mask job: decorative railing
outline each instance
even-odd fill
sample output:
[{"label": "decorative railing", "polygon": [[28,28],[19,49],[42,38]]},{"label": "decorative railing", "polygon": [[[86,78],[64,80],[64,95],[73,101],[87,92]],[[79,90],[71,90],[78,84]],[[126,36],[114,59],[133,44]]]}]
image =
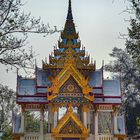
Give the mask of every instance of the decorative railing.
[{"label": "decorative railing", "polygon": [[113,135],[98,135],[98,140],[113,140]]},{"label": "decorative railing", "polygon": [[43,137],[41,135],[39,134],[31,133],[29,134],[25,134],[24,139],[22,140],[42,140],[42,137],[43,139],[44,140],[52,140],[52,138],[51,134],[47,134],[43,135]]},{"label": "decorative railing", "polygon": [[[24,136],[24,140],[40,140],[41,135],[40,134],[32,133],[30,134],[25,134]],[[98,135],[95,140],[113,140],[114,136],[113,138],[113,135]],[[42,137],[44,137],[44,140],[51,140],[52,138],[51,134],[46,134]]]},{"label": "decorative railing", "polygon": [[40,140],[40,135],[35,133],[36,134],[31,133],[33,134],[27,134],[24,136],[24,140]]}]

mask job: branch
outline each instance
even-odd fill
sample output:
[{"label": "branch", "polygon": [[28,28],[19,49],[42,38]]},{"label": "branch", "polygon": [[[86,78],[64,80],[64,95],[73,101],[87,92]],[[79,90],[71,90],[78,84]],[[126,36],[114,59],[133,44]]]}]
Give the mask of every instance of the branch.
[{"label": "branch", "polygon": [[12,7],[13,0],[10,0],[12,1],[8,1],[10,2],[9,5],[9,6],[7,10],[8,10],[6,15],[2,22],[0,23],[0,27],[7,19],[8,15],[10,11],[11,5]]}]

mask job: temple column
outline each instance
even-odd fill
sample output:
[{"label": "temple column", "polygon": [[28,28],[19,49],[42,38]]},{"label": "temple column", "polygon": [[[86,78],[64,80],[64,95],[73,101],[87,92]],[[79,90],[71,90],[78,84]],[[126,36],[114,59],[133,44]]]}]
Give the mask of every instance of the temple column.
[{"label": "temple column", "polygon": [[21,127],[20,132],[23,133],[24,133],[25,127],[25,111],[22,107],[21,114]]},{"label": "temple column", "polygon": [[43,140],[44,138],[43,128],[44,126],[43,127],[44,121],[44,110],[41,110],[40,113],[40,140]]},{"label": "temple column", "polygon": [[83,112],[83,121],[86,128],[87,128],[87,117],[88,107],[85,105],[84,104],[82,108]]},{"label": "temple column", "polygon": [[57,116],[57,123],[59,119],[59,109],[58,107]]},{"label": "temple column", "polygon": [[91,133],[90,127],[91,129],[90,125],[91,127],[90,122],[91,124],[90,117],[90,109],[88,109],[87,114],[87,127]]},{"label": "temple column", "polygon": [[117,112],[114,112],[114,133],[117,133]]},{"label": "temple column", "polygon": [[54,117],[53,118],[54,114],[52,113],[54,113],[51,105],[50,107],[49,105],[48,110],[48,131],[50,134],[52,127],[53,129],[53,125],[54,119],[53,121]]},{"label": "temple column", "polygon": [[[24,133],[25,129],[25,111],[22,107],[21,112],[21,125],[20,132],[23,133]],[[21,135],[20,140],[24,140],[24,136],[22,136]]]},{"label": "temple column", "polygon": [[99,115],[97,110],[96,108],[95,115],[95,140],[98,140],[98,115]]},{"label": "temple column", "polygon": [[93,126],[95,125],[94,120],[94,111],[92,110],[90,110],[89,118],[90,120],[90,124],[89,129],[90,127],[90,133],[93,134],[95,133],[94,130],[95,127]]},{"label": "temple column", "polygon": [[58,120],[58,114],[59,108],[55,106],[54,109],[54,129],[56,127]]},{"label": "temple column", "polygon": [[[117,115],[118,115],[117,111],[114,111],[114,134],[117,134]],[[118,138],[114,138],[114,140],[118,140]]]}]

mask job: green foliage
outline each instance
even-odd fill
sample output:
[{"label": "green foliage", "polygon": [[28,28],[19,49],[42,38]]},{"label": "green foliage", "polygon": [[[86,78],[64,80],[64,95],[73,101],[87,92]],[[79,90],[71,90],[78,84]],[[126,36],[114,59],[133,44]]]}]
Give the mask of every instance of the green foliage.
[{"label": "green foliage", "polygon": [[140,0],[130,0],[132,11],[134,14],[135,16],[136,17],[130,20],[130,27],[128,29],[128,37],[126,41],[126,46],[128,53],[132,55],[132,57],[136,59],[139,66],[140,66]]},{"label": "green foliage", "polygon": [[112,132],[112,125],[113,127],[112,120],[112,113],[108,112],[99,112],[98,116],[99,118],[98,117],[99,122],[98,127],[98,132],[102,134],[112,134],[113,130]]},{"label": "green foliage", "polygon": [[125,48],[125,50],[114,48],[111,54],[109,55],[115,59],[109,63],[111,64],[109,64],[105,66],[106,70],[114,73],[116,75],[113,77],[118,77],[121,79],[121,83],[123,102],[123,106],[122,110],[125,112],[126,116],[126,123],[128,134],[132,135],[139,132],[139,126],[137,123],[137,118],[139,118],[140,116],[140,95],[139,96],[140,90],[140,71],[137,62],[137,60],[130,55]]},{"label": "green foliage", "polygon": [[139,115],[136,119],[137,127],[139,133],[140,131],[140,117]]},{"label": "green foliage", "polygon": [[27,113],[26,111],[26,118],[25,116],[26,120],[26,128],[25,128],[27,132],[39,132],[40,130],[40,117],[39,117],[37,112],[33,113],[32,113],[28,111]]},{"label": "green foliage", "polygon": [[138,62],[140,59],[140,20],[139,22],[134,19],[131,19],[131,28],[128,28],[129,36],[129,37],[126,41],[126,46],[129,53],[130,55],[131,53],[132,57],[137,59]]},{"label": "green foliage", "polygon": [[12,111],[16,105],[15,104],[15,92],[13,90],[8,88],[8,86],[4,86],[0,84],[0,130],[2,131],[6,131],[4,130],[8,128],[11,123],[12,115]]},{"label": "green foliage", "polygon": [[124,50],[116,48],[115,47],[110,55],[110,56],[114,58],[114,61],[110,62],[110,64],[106,66],[106,70],[110,71],[111,72],[116,73],[116,76],[119,76],[121,80],[122,84],[123,100],[123,111],[125,111],[126,115],[126,123],[128,134],[132,135],[140,133],[140,85],[140,0],[128,0],[130,3],[130,12],[134,14],[134,18],[130,20],[130,26],[128,29],[128,37],[126,41],[126,49]]},{"label": "green foliage", "polygon": [[139,112],[140,105],[140,101],[139,101],[137,96],[134,94],[134,95],[132,94],[128,96],[124,104],[126,115],[126,125],[128,132],[129,135],[139,134],[140,132],[140,128],[139,130],[140,125],[139,121],[140,115],[140,110]]},{"label": "green foliage", "polygon": [[6,128],[2,137],[2,140],[13,140],[12,134],[12,130],[11,126],[10,126],[6,127]]}]

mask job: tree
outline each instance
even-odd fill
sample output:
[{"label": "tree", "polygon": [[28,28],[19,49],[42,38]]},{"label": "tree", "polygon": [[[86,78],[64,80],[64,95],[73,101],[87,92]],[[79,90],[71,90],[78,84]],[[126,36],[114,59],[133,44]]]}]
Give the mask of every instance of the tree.
[{"label": "tree", "polygon": [[23,47],[27,45],[28,34],[31,33],[37,33],[42,34],[45,36],[49,34],[51,34],[57,31],[56,26],[52,31],[49,26],[42,23],[40,18],[36,19],[37,18],[32,17],[30,13],[28,14],[23,13],[25,12],[21,12],[21,9],[24,4],[22,4],[21,0],[0,0],[0,46],[0,63],[6,65],[6,66],[10,66],[18,68],[22,67],[23,68],[30,66],[32,63],[31,59],[33,58],[34,54],[31,47],[27,50]]},{"label": "tree", "polygon": [[110,55],[110,56],[114,58],[114,59],[111,63],[106,66],[106,69],[111,72],[115,73],[121,78],[123,97],[123,111],[125,111],[126,115],[126,124],[128,132],[128,134],[133,135],[140,132],[139,125],[140,115],[139,111],[140,103],[140,0],[128,0],[130,3],[130,7],[126,10],[130,13],[133,14],[133,18],[130,19],[130,26],[128,29],[128,34],[125,45],[126,47],[124,50],[116,48],[115,47]]},{"label": "tree", "polygon": [[12,129],[11,125],[8,125],[5,129],[5,130],[2,136],[2,140],[13,140],[12,133]]},{"label": "tree", "polygon": [[14,109],[15,105],[15,92],[11,89],[8,88],[8,86],[4,86],[0,84],[0,131],[4,132],[5,130],[9,130],[9,127],[12,121],[12,110]]},{"label": "tree", "polygon": [[127,51],[126,49],[122,50],[123,49],[114,48],[111,54],[109,55],[115,59],[109,63],[109,64],[105,66],[106,70],[112,72],[116,74],[116,77],[120,77],[121,81],[123,97],[123,108],[122,108],[126,115],[126,124],[128,132],[128,134],[132,135],[136,133],[138,133],[138,123],[137,119],[139,119],[140,117],[139,109],[140,103],[140,72],[137,63],[137,59],[133,58]]},{"label": "tree", "polygon": [[[130,26],[128,29],[128,37],[126,41],[126,46],[127,52],[131,55],[133,60],[135,60],[134,64],[137,69],[137,73],[134,78],[133,74],[130,78],[132,79],[133,77],[135,83],[133,83],[134,87],[131,87],[131,89],[135,88],[135,93],[131,92],[131,90],[128,92],[130,92],[130,96],[128,96],[125,102],[127,122],[128,133],[131,134],[135,134],[135,133],[139,134],[140,131],[139,126],[140,113],[139,114],[140,100],[140,64],[140,0],[130,0],[131,8],[132,13],[134,13],[134,19],[133,17],[130,21]],[[137,95],[139,96],[135,96],[135,94]],[[137,79],[136,77],[137,75]]]},{"label": "tree", "polygon": [[[0,63],[8,67],[6,68],[12,67],[19,68],[23,68],[32,67],[33,63],[33,58],[35,54],[32,49],[31,47],[25,48],[27,45],[28,34],[35,34],[33,33],[39,34],[43,34],[43,36],[48,36],[46,35],[51,34],[57,31],[56,26],[53,31],[49,26],[42,23],[40,18],[35,18],[31,16],[31,13],[26,14],[21,10],[24,5],[21,1],[22,0],[0,0]],[[4,131],[3,139],[9,139],[9,135],[11,134],[11,131],[10,126],[11,128],[12,111],[15,106],[15,92],[7,87],[1,84],[0,85],[0,131]]]},{"label": "tree", "polygon": [[126,46],[128,53],[132,55],[132,57],[137,59],[137,64],[138,62],[140,67],[140,0],[130,0],[131,8],[132,13],[134,13],[134,19],[133,17],[130,21],[130,28],[128,28],[128,37],[126,41]]},{"label": "tree", "polygon": [[[127,51],[126,49],[123,50],[116,47],[114,48],[113,49],[111,54],[110,52],[110,56],[115,59],[108,64],[110,65],[106,65],[106,70],[107,70],[116,74],[121,77],[121,81],[123,82],[123,89],[124,87],[123,91],[125,91],[123,92],[130,91],[130,87],[132,91],[132,89],[134,90],[131,92],[137,92],[137,90],[140,91],[140,77],[139,73],[140,74],[138,66],[136,62],[137,60],[132,57]],[[133,91],[135,90],[136,88],[136,91]],[[134,88],[131,87],[133,87],[134,85]],[[133,86],[132,85],[133,83]]]}]

